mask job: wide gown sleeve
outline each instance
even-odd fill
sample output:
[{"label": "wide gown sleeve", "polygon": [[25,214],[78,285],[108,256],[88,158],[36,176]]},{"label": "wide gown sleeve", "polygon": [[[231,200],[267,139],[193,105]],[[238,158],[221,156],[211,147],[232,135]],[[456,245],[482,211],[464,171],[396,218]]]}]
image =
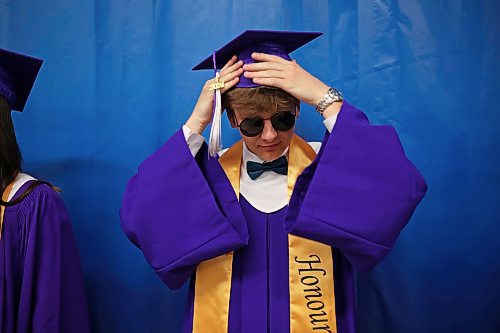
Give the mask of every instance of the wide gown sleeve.
[{"label": "wide gown sleeve", "polygon": [[39,185],[21,202],[19,210],[20,228],[22,228],[22,243],[20,247],[21,254],[24,258],[22,269],[21,294],[19,305],[18,320],[18,332],[43,333],[65,333],[69,332],[82,333],[90,333],[90,325],[83,279],[78,252],[70,221],[63,203],[58,194],[46,185]]},{"label": "wide gown sleeve", "polygon": [[191,276],[199,262],[225,254],[248,244],[248,234],[247,225],[233,189],[217,159],[209,159],[206,144],[202,146],[195,159],[191,154],[181,129],[156,152],[141,164],[137,173],[128,183],[120,212],[122,227],[129,238],[141,250],[149,263],[168,287],[172,289],[178,288]]},{"label": "wide gown sleeve", "polygon": [[326,133],[320,152],[313,163],[307,168],[297,180],[290,203],[289,213],[285,222],[285,230],[289,233],[328,244],[340,250],[357,270],[365,271],[370,269],[380,261],[390,250],[403,227],[408,223],[416,207],[426,193],[427,186],[421,174],[406,157],[396,132],[391,126],[371,126],[365,114],[344,101],[332,133]]}]

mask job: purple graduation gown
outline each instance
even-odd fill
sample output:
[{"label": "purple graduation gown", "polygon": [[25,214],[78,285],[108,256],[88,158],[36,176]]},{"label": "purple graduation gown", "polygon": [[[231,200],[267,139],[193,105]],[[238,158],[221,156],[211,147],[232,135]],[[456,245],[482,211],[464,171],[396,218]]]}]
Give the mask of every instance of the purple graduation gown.
[{"label": "purple graduation gown", "polygon": [[[16,205],[5,209],[2,238],[0,242],[0,333],[90,333],[89,318],[79,258],[70,222],[64,205],[58,194],[47,185],[38,185],[23,201]],[[14,198],[18,197],[33,181],[29,181],[17,191]]]},{"label": "purple graduation gown", "polygon": [[224,172],[216,159],[207,160],[207,148],[204,144],[194,160],[180,130],[156,152],[140,165],[138,172],[128,183],[121,210],[122,227],[131,241],[142,250],[147,260],[167,286],[172,289],[178,288],[191,277],[187,310],[185,314],[183,332],[192,332],[195,271],[199,262],[233,251],[234,255],[229,317],[229,333],[278,332],[289,332],[288,251],[287,233],[322,242],[332,246],[334,255],[335,293],[338,333],[355,333],[355,299],[354,270],[367,271],[378,263],[390,250],[400,232],[409,220],[415,208],[425,194],[427,187],[423,177],[406,157],[395,130],[389,126],[372,126],[361,111],[344,102],[333,131],[326,134],[319,155],[297,180],[289,206],[270,214],[262,213],[253,207],[242,197],[238,200]]}]

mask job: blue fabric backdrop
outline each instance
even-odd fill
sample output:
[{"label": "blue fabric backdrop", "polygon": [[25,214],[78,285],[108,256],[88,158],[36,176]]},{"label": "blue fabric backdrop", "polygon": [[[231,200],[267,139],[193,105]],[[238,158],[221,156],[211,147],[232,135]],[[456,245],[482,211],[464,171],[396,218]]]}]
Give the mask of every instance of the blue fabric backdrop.
[{"label": "blue fabric backdrop", "polygon": [[[24,114],[16,113],[14,119],[27,171],[63,187],[62,195],[71,215],[81,255],[95,332],[179,332],[186,289],[170,293],[147,265],[140,252],[129,243],[120,229],[118,211],[125,184],[140,162],[184,123],[193,107],[202,83],[211,72],[192,73],[189,68],[244,29],[322,30],[326,35],[293,54],[299,63],[326,82],[340,89],[349,101],[365,111],[373,122],[396,126],[407,153],[429,181],[429,192],[388,258],[371,273],[359,276],[359,332],[500,332],[500,195],[500,109],[500,53],[500,1],[403,1],[288,1],[282,0],[252,1],[70,0],[0,0],[0,46],[46,59]],[[324,129],[319,116],[309,107],[304,107],[297,131],[310,140],[320,140]],[[223,138],[226,146],[236,140],[238,132],[226,130]]]}]

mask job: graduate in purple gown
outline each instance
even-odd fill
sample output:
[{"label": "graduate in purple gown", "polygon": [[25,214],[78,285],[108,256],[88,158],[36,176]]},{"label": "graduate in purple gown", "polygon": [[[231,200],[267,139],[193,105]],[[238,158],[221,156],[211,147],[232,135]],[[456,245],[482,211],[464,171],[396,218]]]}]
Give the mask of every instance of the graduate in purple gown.
[{"label": "graduate in purple gown", "polygon": [[[259,31],[246,31],[199,64],[193,69],[218,69],[217,64],[225,64],[212,80],[208,80],[189,119],[161,148],[143,162],[128,184],[120,211],[123,229],[169,288],[176,289],[190,280],[183,332],[294,332],[328,332],[355,333],[355,271],[368,271],[385,257],[428,189],[423,177],[406,157],[395,130],[389,126],[372,126],[363,112],[346,102],[338,90],[328,86],[310,74],[289,57],[289,53],[322,34],[319,33]],[[300,101],[313,105],[323,117],[326,129],[323,143],[307,143],[293,132]],[[231,125],[240,131],[242,139],[229,149],[219,151],[220,114],[223,107],[227,112]],[[208,146],[201,135],[212,119],[211,135]]]},{"label": "graduate in purple gown", "polygon": [[0,333],[83,333],[90,332],[89,320],[85,293],[78,253],[70,222],[64,204],[52,185],[35,179],[21,171],[21,155],[16,140],[10,110],[22,111],[41,65],[42,60],[0,49],[0,185],[2,195],[0,221]]}]

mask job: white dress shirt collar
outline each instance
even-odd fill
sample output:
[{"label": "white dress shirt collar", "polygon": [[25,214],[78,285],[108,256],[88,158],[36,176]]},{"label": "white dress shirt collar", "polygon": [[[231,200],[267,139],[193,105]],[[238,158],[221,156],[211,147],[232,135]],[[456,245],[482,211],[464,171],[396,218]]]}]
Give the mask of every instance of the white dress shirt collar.
[{"label": "white dress shirt collar", "polygon": [[[284,207],[288,204],[287,191],[287,176],[270,171],[265,172],[255,180],[253,180],[248,176],[246,165],[248,161],[252,161],[260,163],[265,162],[249,150],[243,142],[243,149],[240,182],[240,193],[253,207],[262,212],[269,213],[277,211]],[[280,157],[288,153],[288,148],[287,148]]]}]

